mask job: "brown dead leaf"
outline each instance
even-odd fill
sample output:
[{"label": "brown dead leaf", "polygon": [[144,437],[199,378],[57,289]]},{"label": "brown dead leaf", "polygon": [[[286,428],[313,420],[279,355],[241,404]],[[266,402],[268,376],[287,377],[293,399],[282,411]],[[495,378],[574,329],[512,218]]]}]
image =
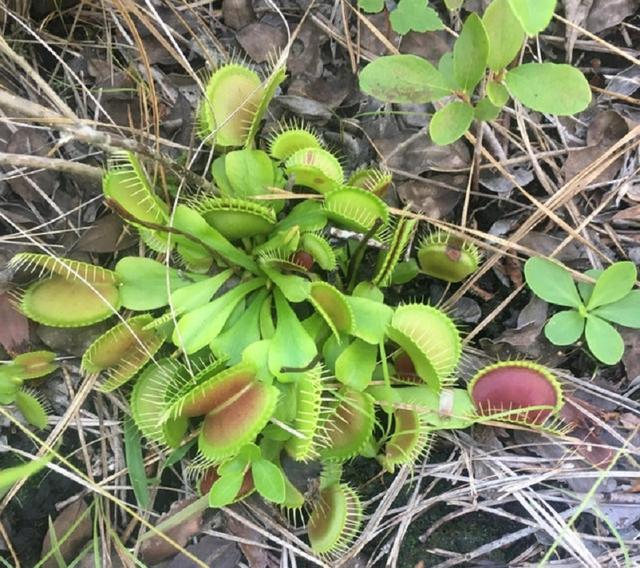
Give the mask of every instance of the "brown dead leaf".
[{"label": "brown dead leaf", "polygon": [[0,296],[0,323],[0,343],[5,350],[9,355],[14,356],[24,350],[29,341],[29,324],[27,318],[15,308],[9,298],[8,294],[2,293]]},{"label": "brown dead leaf", "polygon": [[244,27],[235,35],[238,42],[250,58],[257,63],[262,63],[267,61],[276,53],[283,49],[287,41],[287,36],[285,31],[281,25],[274,25],[263,21],[251,23]]},{"label": "brown dead leaf", "polygon": [[586,28],[593,33],[597,33],[608,28],[615,26],[631,15],[637,12],[640,7],[640,0],[593,0],[593,4],[590,10],[586,23]]},{"label": "brown dead leaf", "polygon": [[89,229],[82,234],[75,247],[76,250],[97,253],[110,253],[126,249],[134,245],[137,239],[125,230],[123,221],[120,217],[112,213],[108,213],[95,221]]},{"label": "brown dead leaf", "polygon": [[[371,52],[376,55],[380,56],[388,54],[388,49],[370,28],[360,21],[360,46],[364,49]],[[397,45],[400,36],[394,32],[391,26],[387,10],[384,10],[377,14],[365,16],[372,26],[376,28],[380,34],[388,39],[393,45]]]},{"label": "brown dead leaf", "polygon": [[324,67],[321,56],[321,47],[329,38],[308,19],[302,26],[297,36],[292,45],[290,54],[287,63],[287,69],[291,77],[297,77],[301,75],[305,75],[315,79],[322,75]]},{"label": "brown dead leaf", "polygon": [[[42,546],[41,559],[52,550],[52,541],[57,543],[59,553],[66,562],[72,561],[77,555],[86,542],[90,540],[93,530],[93,524],[85,500],[79,499],[62,510],[53,523],[46,535]],[[58,562],[55,556],[51,555],[43,564],[43,568],[58,568]]]},{"label": "brown dead leaf", "polygon": [[335,75],[326,73],[321,77],[311,80],[306,77],[297,78],[292,81],[287,92],[288,95],[295,95],[310,98],[326,106],[327,108],[334,109],[341,105],[346,98],[354,91],[356,90],[357,84],[355,76],[345,67],[341,67]]},{"label": "brown dead leaf", "polygon": [[622,359],[627,373],[627,377],[629,381],[632,381],[638,377],[640,377],[640,334],[638,330],[627,328],[618,328],[623,338],[625,346],[624,354]]},{"label": "brown dead leaf", "polygon": [[[206,535],[195,544],[189,545],[186,549],[194,556],[201,560],[208,566],[219,568],[237,568],[240,564],[242,555],[236,543],[209,535]],[[196,568],[196,564],[180,552],[176,557],[172,559],[167,568]]]},{"label": "brown dead leaf", "polygon": [[[141,556],[145,563],[152,565],[156,564],[175,555],[179,552],[174,546],[162,538],[155,534],[143,542],[140,551]],[[202,510],[198,510],[197,512],[177,525],[167,529],[164,533],[179,545],[183,547],[187,544],[188,540],[199,533],[201,529],[203,512]],[[192,497],[174,502],[169,511],[160,517],[156,523],[157,526],[168,520],[194,502],[196,498]]]},{"label": "brown dead leaf", "polygon": [[464,189],[466,182],[466,177],[462,175],[439,174],[423,180],[412,179],[399,183],[396,188],[399,198],[406,205],[411,203],[412,210],[421,211],[435,219],[441,219],[451,213],[461,198],[462,193],[454,189]]},{"label": "brown dead leaf", "polygon": [[[27,169],[24,173],[20,174],[16,172],[8,178],[8,183],[12,190],[26,201],[45,202],[44,198],[34,186],[38,186],[46,195],[51,195],[58,182],[58,174],[51,170],[39,171],[35,173]],[[32,128],[20,127],[10,135],[6,151],[10,153],[40,156],[47,156],[51,146],[48,137],[45,132]]]},{"label": "brown dead leaf", "polygon": [[445,31],[440,31],[421,33],[411,31],[402,38],[399,50],[403,53],[416,55],[424,58],[431,62],[433,65],[437,66],[442,56],[451,50],[452,42],[449,35]]},{"label": "brown dead leaf", "polygon": [[632,207],[625,209],[617,213],[612,217],[612,221],[628,221],[626,220],[636,221],[640,220],[640,204]]},{"label": "brown dead leaf", "polygon": [[261,543],[265,540],[263,536],[246,525],[232,517],[227,516],[227,527],[230,532],[241,539],[238,543],[246,559],[249,564],[250,568],[267,568],[268,564],[268,558],[266,549],[262,547],[251,544],[247,541]]},{"label": "brown dead leaf", "polygon": [[222,7],[223,20],[226,25],[235,30],[239,30],[254,21],[255,21],[255,13],[254,13],[251,0],[223,0]]},{"label": "brown dead leaf", "polygon": [[[414,137],[415,131],[403,131],[394,134],[377,137],[373,137],[373,142],[381,153],[387,167],[393,170],[397,170],[400,177],[404,171],[414,175],[419,175],[430,170],[441,172],[456,170],[467,167],[470,160],[470,152],[464,143],[459,141],[447,146],[438,146],[432,143],[426,135]],[[400,145],[404,145],[401,151],[396,151]]]},{"label": "brown dead leaf", "polygon": [[[615,111],[609,110],[598,113],[587,130],[587,147],[571,151],[561,170],[566,184],[591,164],[605,154],[609,149],[629,132],[629,126],[623,117]],[[592,183],[600,183],[614,178],[624,161],[624,157],[622,156],[600,174]]]}]

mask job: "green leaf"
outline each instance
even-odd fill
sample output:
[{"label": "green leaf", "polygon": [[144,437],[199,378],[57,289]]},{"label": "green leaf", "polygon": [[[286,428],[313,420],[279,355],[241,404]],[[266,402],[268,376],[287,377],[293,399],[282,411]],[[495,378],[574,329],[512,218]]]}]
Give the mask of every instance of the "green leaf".
[{"label": "green leaf", "polygon": [[274,283],[290,302],[297,303],[304,301],[309,297],[311,290],[311,284],[306,278],[293,274],[283,274],[276,269],[263,262],[261,268],[270,280]]},{"label": "green leaf", "polygon": [[282,503],[285,498],[285,480],[280,468],[271,462],[265,459],[258,459],[252,463],[252,475],[256,489],[261,496],[267,500],[276,503]]},{"label": "green leaf", "polygon": [[486,69],[489,47],[488,38],[481,19],[473,12],[465,22],[461,32],[454,45],[453,54],[454,73],[457,83],[468,93],[472,93],[476,86],[482,78]]},{"label": "green leaf", "polygon": [[24,464],[3,469],[0,470],[0,497],[4,496],[8,489],[17,482],[33,475],[43,468],[53,459],[53,455],[51,454]]},{"label": "green leaf", "polygon": [[506,105],[509,99],[509,93],[505,86],[500,83],[491,81],[487,83],[486,91],[487,89],[487,95],[493,104],[499,107]]},{"label": "green leaf", "polygon": [[454,71],[453,58],[453,52],[446,52],[441,57],[438,64],[438,70],[446,82],[446,83],[451,91],[456,91],[461,89],[461,87],[457,82]]},{"label": "green leaf", "polygon": [[354,318],[354,327],[352,335],[372,344],[378,345],[384,339],[387,326],[391,320],[393,315],[393,309],[385,304],[364,297],[350,296],[345,297],[352,310]]},{"label": "green leaf", "polygon": [[637,276],[637,270],[633,262],[627,261],[622,262],[617,262],[608,267],[597,279],[593,290],[587,305],[587,310],[592,310],[599,307],[616,302],[626,296],[632,289],[635,283]]},{"label": "green leaf", "polygon": [[277,317],[276,329],[270,345],[268,363],[269,369],[273,375],[278,376],[283,374],[282,368],[303,368],[310,364],[317,354],[317,348],[313,340],[306,331],[300,322],[297,316],[283,295],[277,289],[274,293]]},{"label": "green leaf", "polygon": [[424,58],[407,54],[379,57],[362,69],[359,80],[361,90],[367,94],[385,102],[402,103],[423,103],[435,101],[449,95],[450,91],[445,80],[438,70]]},{"label": "green leaf", "polygon": [[404,35],[410,31],[421,32],[434,31],[444,29],[444,25],[437,13],[434,9],[428,6],[426,0],[400,0],[396,8],[390,15],[390,20],[393,30],[397,33]]},{"label": "green leaf", "polygon": [[173,344],[181,348],[184,352],[189,354],[194,353],[214,340],[222,330],[228,319],[236,306],[248,294],[264,284],[264,279],[256,278],[239,285],[219,298],[185,314],[180,319],[172,337]]},{"label": "green leaf", "polygon": [[414,279],[420,272],[416,259],[411,259],[409,260],[398,263],[394,269],[391,278],[391,285],[399,285],[404,284]]},{"label": "green leaf", "polygon": [[362,391],[370,385],[376,364],[378,347],[356,338],[337,358],[335,364],[335,371],[336,377],[341,383],[358,391]]},{"label": "green leaf", "polygon": [[585,324],[585,319],[577,310],[568,310],[557,313],[549,320],[544,329],[546,337],[554,344],[560,346],[569,345],[577,341],[581,336],[584,330]]},{"label": "green leaf", "polygon": [[[585,282],[581,280],[577,282],[579,292],[585,306],[587,305],[591,296],[595,284],[591,283]],[[601,269],[591,269],[584,272],[584,275],[589,276],[595,280],[605,271]]]},{"label": "green leaf", "polygon": [[140,432],[132,418],[128,417],[124,421],[124,431],[125,453],[126,462],[129,478],[131,482],[136,500],[138,504],[142,509],[146,509],[149,505],[151,500],[149,488],[149,482],[145,471]]},{"label": "green leaf", "polygon": [[511,63],[520,50],[525,39],[525,32],[520,22],[513,12],[508,0],[493,0],[486,10],[482,19],[489,41],[488,66],[495,71],[500,71]]},{"label": "green leaf", "polygon": [[211,342],[209,346],[214,355],[219,358],[224,358],[231,365],[238,364],[241,360],[244,349],[253,343],[261,340],[259,322],[260,312],[269,291],[264,288],[258,291],[238,320],[226,329]]},{"label": "green leaf", "polygon": [[452,11],[460,9],[464,3],[465,0],[445,0],[445,4],[448,10]]},{"label": "green leaf", "polygon": [[541,257],[531,257],[525,264],[524,272],[527,284],[532,291],[539,297],[547,302],[563,306],[578,308],[583,305],[577,291],[575,284],[568,271],[557,264]]},{"label": "green leaf", "polygon": [[588,347],[592,353],[597,359],[606,364],[611,365],[618,363],[621,359],[624,352],[624,343],[622,338],[612,325],[596,316],[588,313],[585,329],[585,335]]},{"label": "green leaf", "polygon": [[358,7],[365,12],[370,13],[377,13],[381,11],[384,7],[384,0],[358,0]]},{"label": "green leaf", "polygon": [[28,392],[23,390],[18,393],[16,397],[15,404],[28,422],[37,428],[44,429],[48,423],[48,416],[43,406],[38,399]]},{"label": "green leaf", "polygon": [[119,294],[123,307],[136,311],[145,311],[159,308],[167,305],[170,291],[174,291],[191,284],[194,279],[201,279],[201,276],[193,275],[187,275],[158,261],[149,258],[128,256],[119,261],[114,269],[121,281]]},{"label": "green leaf", "polygon": [[238,474],[221,475],[212,485],[208,496],[209,502],[209,506],[217,508],[226,506],[232,503],[237,497],[242,485],[244,477],[242,473]]},{"label": "green leaf", "polygon": [[429,125],[429,133],[432,140],[439,145],[447,145],[452,143],[459,139],[468,129],[472,122],[474,117],[474,111],[473,107],[466,103],[459,101],[452,101],[434,114]]},{"label": "green leaf", "polygon": [[591,313],[609,321],[626,327],[635,328],[640,328],[640,290],[634,290],[621,299],[616,302],[610,303],[596,309]]},{"label": "green leaf", "polygon": [[556,0],[508,0],[513,12],[520,22],[526,33],[532,36],[544,30],[549,24],[553,16],[556,5]]},{"label": "green leaf", "polygon": [[499,116],[502,108],[495,105],[491,101],[487,96],[478,102],[474,110],[474,115],[476,119],[483,121],[488,121],[495,120]]},{"label": "green leaf", "polygon": [[225,156],[224,165],[227,178],[233,190],[231,197],[243,197],[267,194],[272,192],[268,189],[274,185],[274,166],[268,154],[261,150],[244,149],[228,152]]},{"label": "green leaf", "polygon": [[210,300],[211,298],[233,274],[232,269],[228,269],[211,277],[178,289],[171,294],[171,305],[177,314],[181,314],[187,311],[195,309]]},{"label": "green leaf", "polygon": [[[254,260],[243,251],[233,245],[218,231],[207,223],[205,219],[196,211],[183,204],[179,204],[175,209],[173,221],[174,227],[192,235],[201,241],[233,264],[238,265],[256,274],[258,270]],[[201,248],[198,244],[186,238],[176,235],[175,240],[180,244],[191,247],[195,246]]]},{"label": "green leaf", "polygon": [[22,369],[16,365],[11,363],[9,364],[0,366],[0,404],[9,404],[13,403],[23,383],[23,379],[20,375]]},{"label": "green leaf", "polygon": [[549,63],[527,63],[507,72],[505,79],[506,85],[511,95],[524,105],[536,111],[562,116],[575,114],[586,109],[590,103],[592,98],[590,86],[581,71],[569,65]]}]

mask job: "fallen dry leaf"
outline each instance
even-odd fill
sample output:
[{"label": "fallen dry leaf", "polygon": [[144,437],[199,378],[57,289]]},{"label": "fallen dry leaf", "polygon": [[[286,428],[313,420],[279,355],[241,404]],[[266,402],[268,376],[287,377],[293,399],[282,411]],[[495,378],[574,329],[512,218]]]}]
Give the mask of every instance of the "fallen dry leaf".
[{"label": "fallen dry leaf", "polygon": [[27,318],[15,308],[9,298],[8,294],[2,293],[0,296],[0,327],[0,343],[7,353],[13,356],[24,350],[29,341],[29,326]]},{"label": "fallen dry leaf", "polygon": [[[39,187],[45,195],[51,196],[58,182],[58,174],[50,169],[33,173],[28,168],[23,175],[16,175],[16,171],[6,180],[13,191],[26,201],[45,202],[46,200],[34,186]],[[43,131],[25,127],[20,127],[11,134],[7,146],[7,153],[22,154],[40,156],[47,156],[51,146],[47,134]],[[13,167],[6,170],[13,171]]]},{"label": "fallen dry leaf", "polygon": [[[42,545],[41,559],[45,557],[52,549],[52,541],[56,542],[59,554],[67,562],[72,561],[91,537],[93,530],[93,523],[86,504],[83,499],[79,499],[62,510],[53,523],[46,535]],[[58,562],[55,555],[51,555],[43,564],[42,568],[58,568]]]},{"label": "fallen dry leaf", "polygon": [[410,179],[397,184],[396,190],[401,201],[406,205],[411,204],[412,210],[420,211],[435,219],[442,219],[452,212],[458,203],[463,193],[454,189],[464,190],[466,182],[466,175],[439,174],[423,180]]},{"label": "fallen dry leaf", "polygon": [[287,36],[285,31],[281,25],[274,25],[262,21],[251,23],[244,27],[235,35],[238,42],[250,58],[257,63],[262,63],[267,61],[276,53],[283,49],[287,41]]},{"label": "fallen dry leaf", "polygon": [[[142,543],[140,551],[141,556],[145,563],[152,565],[156,564],[175,555],[179,552],[174,546],[159,536],[155,534]],[[203,511],[199,510],[191,516],[175,526],[167,529],[164,533],[178,544],[183,547],[187,544],[188,540],[199,533],[201,528]],[[184,509],[196,500],[195,496],[172,503],[169,511],[160,517],[156,523],[157,526],[166,521]]]},{"label": "fallen dry leaf", "polygon": [[222,7],[223,20],[226,25],[235,30],[239,30],[254,21],[255,21],[255,15],[253,9],[251,0],[223,0]]},{"label": "fallen dry leaf", "polygon": [[250,541],[261,543],[265,540],[263,536],[246,525],[232,517],[227,516],[227,527],[230,532],[241,539],[238,543],[246,559],[249,564],[250,568],[266,568],[268,565],[268,558],[266,549],[250,543]]},{"label": "fallen dry leaf", "polygon": [[112,213],[108,213],[94,222],[88,230],[82,234],[75,247],[75,250],[97,253],[110,253],[126,249],[132,246],[137,242],[137,238],[124,230],[124,223],[120,217]]},{"label": "fallen dry leaf", "polygon": [[[623,117],[615,111],[610,110],[599,113],[592,121],[587,132],[587,147],[571,151],[561,170],[566,184],[568,182],[602,156],[616,143],[629,132],[629,126]],[[608,166],[592,183],[598,183],[612,179],[623,164],[625,157],[621,157]]]}]

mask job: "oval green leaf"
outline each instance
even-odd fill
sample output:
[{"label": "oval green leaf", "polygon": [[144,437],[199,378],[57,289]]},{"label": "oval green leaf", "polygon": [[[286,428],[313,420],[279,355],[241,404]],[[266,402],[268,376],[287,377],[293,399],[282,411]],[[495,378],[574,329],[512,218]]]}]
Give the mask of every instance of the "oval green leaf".
[{"label": "oval green leaf", "polygon": [[489,50],[489,41],[482,21],[476,14],[472,13],[465,22],[459,36],[454,45],[453,54],[453,65],[456,82],[469,94],[473,91],[484,75],[486,68]]},{"label": "oval green leaf", "polygon": [[588,314],[585,329],[585,335],[588,347],[594,356],[600,361],[609,365],[613,365],[617,363],[621,360],[624,350],[624,343],[622,338],[612,325],[596,316]]},{"label": "oval green leaf", "polygon": [[527,284],[532,291],[540,298],[550,303],[568,307],[579,308],[582,304],[574,282],[569,273],[562,267],[550,261],[540,257],[531,257],[525,264],[524,272]]},{"label": "oval green leaf", "polygon": [[286,491],[284,477],[279,467],[267,460],[262,458],[253,462],[251,471],[256,489],[261,496],[267,500],[276,503],[280,503],[284,502]]},{"label": "oval green leaf", "polygon": [[627,295],[632,289],[635,283],[637,276],[637,270],[633,262],[626,261],[615,263],[607,268],[598,278],[595,285],[587,305],[588,310],[592,310],[599,307],[619,301]]},{"label": "oval green leaf", "polygon": [[437,69],[425,59],[414,55],[404,54],[380,57],[364,67],[360,74],[360,89],[370,95],[385,102],[402,103],[422,103],[431,102],[443,98],[450,93],[445,80]]},{"label": "oval green leaf", "polygon": [[590,86],[582,72],[570,65],[549,63],[527,63],[509,71],[505,79],[506,85],[511,95],[524,105],[536,111],[558,115],[573,115],[586,109],[590,103],[592,98]]},{"label": "oval green leaf", "polygon": [[216,480],[211,487],[208,497],[210,507],[223,507],[230,504],[235,500],[239,493],[245,476],[241,472],[236,474],[223,475]]},{"label": "oval green leaf", "polygon": [[508,0],[513,12],[528,35],[535,35],[545,29],[549,24],[553,16],[555,9],[557,0]]},{"label": "oval green leaf", "polygon": [[491,81],[487,83],[486,91],[487,89],[487,95],[493,104],[499,107],[503,107],[508,102],[509,98],[509,93],[503,84]]},{"label": "oval green leaf", "polygon": [[626,327],[635,328],[640,328],[640,290],[636,290],[631,292],[621,299],[616,302],[605,305],[593,311],[594,314],[601,318]]},{"label": "oval green leaf", "polygon": [[566,310],[556,314],[549,320],[544,329],[545,335],[553,344],[561,346],[569,345],[577,341],[583,333],[585,324],[585,319],[575,310]]},{"label": "oval green leaf", "polygon": [[459,101],[453,101],[435,113],[432,118],[429,127],[429,133],[433,141],[439,145],[447,145],[452,143],[459,139],[468,129],[474,117],[474,109],[469,104]]},{"label": "oval green leaf", "polygon": [[493,0],[484,13],[482,20],[489,40],[488,65],[493,71],[499,71],[505,68],[517,55],[525,39],[525,32],[520,22],[513,12],[508,0]]}]

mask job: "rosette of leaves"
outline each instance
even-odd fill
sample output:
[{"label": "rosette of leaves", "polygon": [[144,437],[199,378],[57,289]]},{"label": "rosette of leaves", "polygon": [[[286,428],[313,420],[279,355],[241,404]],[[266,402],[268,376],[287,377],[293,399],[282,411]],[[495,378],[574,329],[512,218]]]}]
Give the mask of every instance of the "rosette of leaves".
[{"label": "rosette of leaves", "polygon": [[[511,97],[532,110],[559,116],[576,114],[586,109],[591,100],[591,90],[585,77],[578,69],[566,64],[529,62],[514,66],[510,66],[522,48],[527,38],[543,31],[549,24],[556,6],[556,0],[493,0],[481,16],[472,12],[466,19],[452,51],[444,54],[436,67],[425,59],[414,55],[404,54],[379,57],[364,68],[360,75],[360,87],[366,93],[385,102],[409,104],[422,103],[436,103],[437,109],[429,124],[429,133],[434,142],[441,145],[450,144],[465,134],[474,120],[494,120]],[[420,14],[428,10],[423,3],[411,13]],[[403,5],[409,6],[413,0],[402,0],[395,12],[401,11]],[[408,27],[421,19],[413,17],[403,21]]]},{"label": "rosette of leaves", "polygon": [[569,345],[579,340],[584,334],[588,348],[597,359],[606,364],[613,365],[620,361],[624,352],[624,341],[613,324],[636,329],[640,328],[640,291],[634,289],[637,278],[637,270],[634,264],[628,261],[614,263],[604,271],[596,270],[589,271],[585,274],[597,280],[594,285],[581,281],[577,286],[568,271],[558,264],[540,257],[529,258],[525,265],[525,278],[530,289],[540,298],[550,303],[571,308],[554,314],[544,327],[546,337],[556,345]]},{"label": "rosette of leaves", "polygon": [[46,376],[59,367],[55,362],[55,354],[48,351],[34,351],[21,354],[8,363],[0,366],[0,404],[5,405],[14,404],[26,420],[37,428],[42,429],[47,426],[47,404],[35,390],[25,386],[25,382]]}]

